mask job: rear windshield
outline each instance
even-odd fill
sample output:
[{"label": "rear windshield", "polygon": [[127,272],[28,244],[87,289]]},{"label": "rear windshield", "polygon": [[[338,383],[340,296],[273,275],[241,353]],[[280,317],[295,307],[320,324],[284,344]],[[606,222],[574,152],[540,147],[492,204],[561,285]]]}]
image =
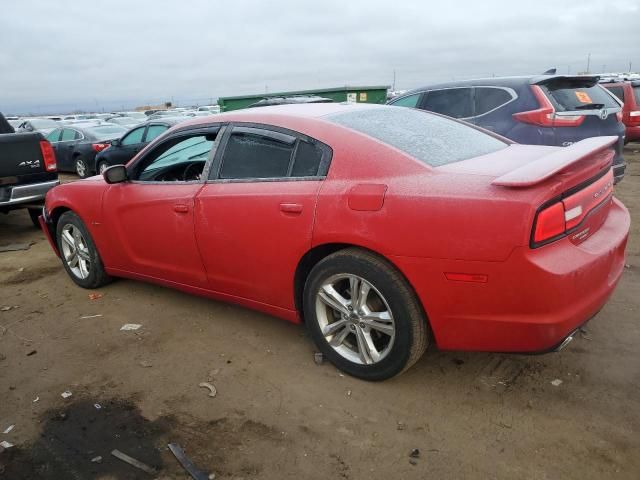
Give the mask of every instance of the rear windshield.
[{"label": "rear windshield", "polygon": [[569,111],[595,109],[619,107],[619,105],[604,88],[597,84],[585,83],[576,83],[575,81],[559,79],[541,86],[554,105],[557,111]]},{"label": "rear windshield", "polygon": [[116,138],[123,134],[128,130],[125,128],[120,126],[114,125],[109,126],[105,125],[106,126],[101,126],[89,128],[85,129],[89,132],[99,140],[109,139]]},{"label": "rear windshield", "polygon": [[461,123],[419,110],[404,108],[385,107],[366,109],[330,115],[325,118],[335,123],[365,134],[398,149],[431,166],[435,167],[494,152],[507,147],[506,143],[480,131]]}]

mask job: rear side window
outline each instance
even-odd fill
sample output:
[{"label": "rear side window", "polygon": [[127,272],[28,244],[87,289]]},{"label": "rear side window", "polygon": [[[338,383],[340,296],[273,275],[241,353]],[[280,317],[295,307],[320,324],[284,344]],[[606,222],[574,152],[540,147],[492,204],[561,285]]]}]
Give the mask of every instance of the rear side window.
[{"label": "rear side window", "polygon": [[604,88],[597,84],[585,83],[576,83],[575,81],[564,79],[560,79],[546,83],[540,86],[554,105],[557,111],[570,111],[619,107],[619,104],[606,92]]},{"label": "rear side window", "polygon": [[163,133],[168,129],[168,127],[164,125],[152,125],[148,127],[148,128],[145,141],[150,142]]},{"label": "rear side window", "polygon": [[296,177],[314,176],[318,175],[318,171],[321,163],[323,153],[321,149],[317,146],[305,141],[299,141],[291,174],[291,176]]},{"label": "rear side window", "polygon": [[365,108],[350,112],[331,115],[324,117],[335,123],[362,133],[396,148],[429,165],[435,167],[490,153],[506,148],[508,144],[494,137],[461,123],[414,109],[381,107],[377,108]]},{"label": "rear side window", "polygon": [[391,104],[395,106],[399,106],[415,108],[417,105],[421,95],[421,93],[417,93],[417,94],[406,96],[398,99],[391,102]]},{"label": "rear side window", "polygon": [[455,118],[467,118],[473,116],[473,106],[472,101],[471,88],[449,88],[451,89],[435,90],[425,93],[426,98],[422,102],[421,108]]},{"label": "rear side window", "polygon": [[46,138],[49,142],[54,143],[59,141],[60,135],[62,131],[61,129],[55,129],[46,136]]},{"label": "rear side window", "polygon": [[252,128],[239,128],[234,130],[229,138],[224,152],[220,174],[221,179],[273,178],[287,177],[289,166],[295,145],[295,137]]},{"label": "rear side window", "polygon": [[640,86],[634,86],[633,89],[636,102],[636,104],[640,106]]},{"label": "rear side window", "polygon": [[79,136],[75,130],[69,129],[64,129],[62,132],[61,139],[59,140],[64,141],[70,141],[74,140],[79,137]]},{"label": "rear side window", "polygon": [[605,88],[611,92],[613,94],[619,99],[624,102],[624,88],[620,86],[605,86]]},{"label": "rear side window", "polygon": [[474,112],[474,116],[478,116],[489,112],[496,109],[509,102],[513,99],[512,94],[507,90],[500,88],[480,87],[476,87],[474,93],[474,101],[475,107]]}]

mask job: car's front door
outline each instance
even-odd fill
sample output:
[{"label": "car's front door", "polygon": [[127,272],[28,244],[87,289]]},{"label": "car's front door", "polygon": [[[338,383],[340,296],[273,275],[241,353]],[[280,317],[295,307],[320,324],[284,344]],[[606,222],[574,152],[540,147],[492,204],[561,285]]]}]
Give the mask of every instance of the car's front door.
[{"label": "car's front door", "polygon": [[79,132],[70,128],[64,128],[59,141],[56,146],[56,157],[58,169],[62,171],[76,171],[72,159],[75,147],[83,135]]},{"label": "car's front door", "polygon": [[328,167],[330,150],[318,142],[290,131],[283,131],[263,126],[234,126],[228,127],[215,158],[210,178],[196,198],[196,236],[212,290],[289,310],[294,310],[293,277],[298,262],[311,245],[314,216],[318,191]]},{"label": "car's front door", "polygon": [[111,268],[149,278],[165,280],[176,286],[183,285],[207,288],[208,282],[196,243],[194,231],[194,197],[203,186],[202,172],[208,162],[216,137],[217,128],[206,130],[179,132],[165,139],[133,164],[128,166],[130,181],[112,185],[106,191],[103,199],[104,227],[110,239],[110,258],[105,263]]}]

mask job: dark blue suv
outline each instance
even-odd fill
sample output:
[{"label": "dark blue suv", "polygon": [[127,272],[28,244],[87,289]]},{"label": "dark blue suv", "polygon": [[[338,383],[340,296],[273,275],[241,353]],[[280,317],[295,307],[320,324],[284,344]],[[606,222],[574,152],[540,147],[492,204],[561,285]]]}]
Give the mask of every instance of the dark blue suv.
[{"label": "dark blue suv", "polygon": [[620,101],[598,84],[599,76],[587,76],[543,75],[522,77],[501,77],[444,83],[415,89],[391,100],[387,104],[423,109],[453,117],[495,132],[518,143],[538,145],[567,146],[585,138],[599,136],[618,136],[620,140],[616,146],[616,155],[614,159],[614,174],[616,183],[624,176],[625,164],[622,156],[625,129],[622,118]]}]

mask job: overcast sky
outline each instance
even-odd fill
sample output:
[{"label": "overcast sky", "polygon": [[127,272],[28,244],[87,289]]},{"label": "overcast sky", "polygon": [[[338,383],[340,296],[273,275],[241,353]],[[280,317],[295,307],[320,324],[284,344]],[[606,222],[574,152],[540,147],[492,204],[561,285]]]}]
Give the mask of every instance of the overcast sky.
[{"label": "overcast sky", "polygon": [[276,1],[242,0],[90,0],[3,0],[0,9],[0,112],[63,112],[77,109],[110,110],[171,100],[180,105],[209,102],[210,97],[349,85],[391,85],[396,70],[396,88],[402,89],[453,79],[483,76],[539,73],[555,65],[561,73],[584,71],[591,52],[591,71],[626,71],[632,61],[634,70],[640,70],[640,0],[554,0],[506,1],[498,0],[437,2],[415,1],[282,0]]}]

